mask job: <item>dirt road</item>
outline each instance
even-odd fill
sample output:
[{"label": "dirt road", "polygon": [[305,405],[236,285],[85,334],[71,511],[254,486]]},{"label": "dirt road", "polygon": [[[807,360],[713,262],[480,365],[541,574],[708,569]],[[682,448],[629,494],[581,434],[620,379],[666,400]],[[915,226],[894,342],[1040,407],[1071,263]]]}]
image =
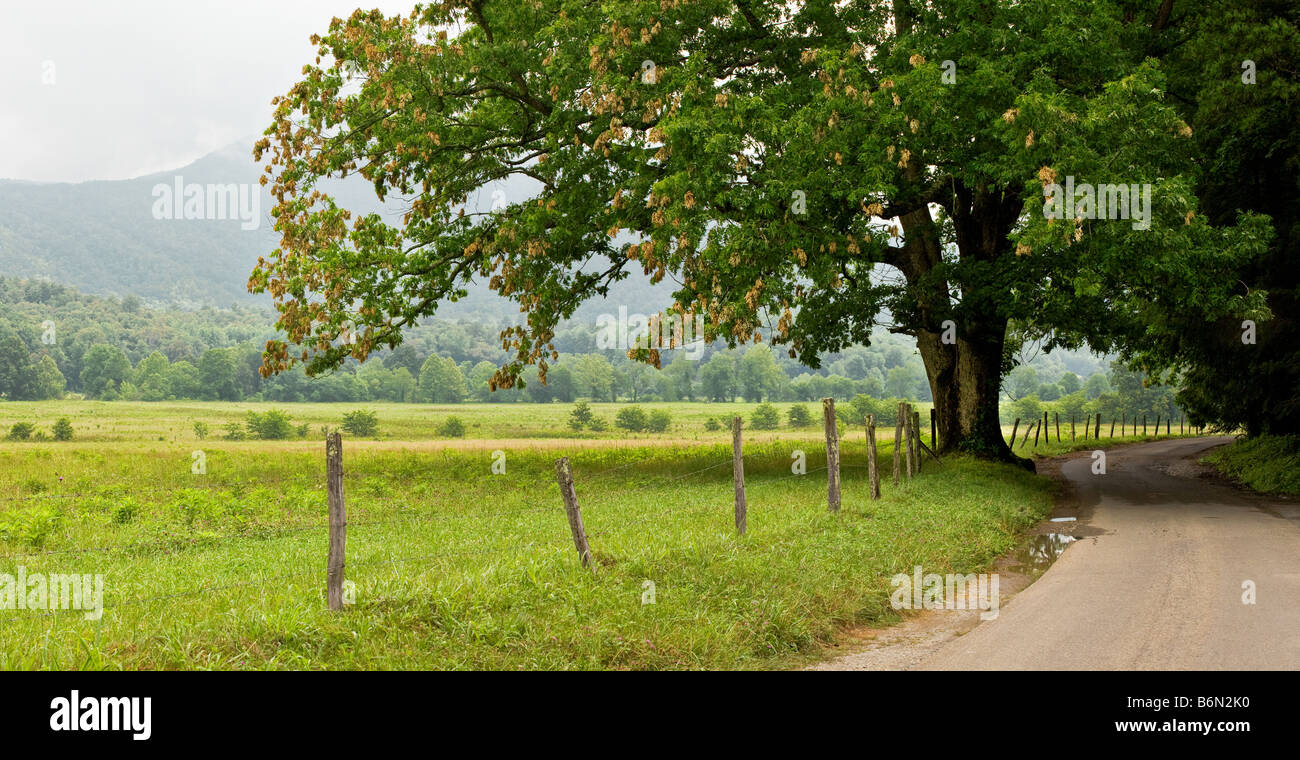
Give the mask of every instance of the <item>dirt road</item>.
[{"label": "dirt road", "polygon": [[[1255,496],[1207,477],[1195,459],[1227,438],[1199,438],[1151,443],[1109,451],[1105,475],[1092,473],[1093,458],[1085,455],[1063,462],[1060,472],[1072,491],[1062,509],[1078,521],[1060,523],[1060,530],[1080,536],[1041,577],[1005,603],[996,620],[977,622],[918,641],[906,637],[824,664],[826,669],[1300,669],[1300,503]],[[1255,603],[1243,603],[1244,585],[1255,587]],[[970,613],[932,611],[924,616],[950,616]]]}]

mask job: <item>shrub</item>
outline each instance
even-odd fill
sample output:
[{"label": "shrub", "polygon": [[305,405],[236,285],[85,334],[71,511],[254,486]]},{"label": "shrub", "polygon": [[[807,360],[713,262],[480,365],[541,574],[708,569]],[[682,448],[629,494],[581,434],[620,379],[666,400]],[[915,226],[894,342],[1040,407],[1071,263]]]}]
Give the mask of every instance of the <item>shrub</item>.
[{"label": "shrub", "polygon": [[648,417],[646,425],[648,431],[658,433],[665,432],[669,427],[671,423],[671,414],[666,410],[662,409],[658,409],[651,412]]},{"label": "shrub", "polygon": [[283,411],[273,409],[261,414],[250,411],[247,416],[247,429],[250,437],[267,440],[283,440],[289,438],[294,429],[289,418]]},{"label": "shrub", "polygon": [[771,430],[779,428],[780,415],[776,407],[770,403],[765,402],[759,405],[754,411],[751,416],[751,426],[757,430]]},{"label": "shrub", "polygon": [[138,511],[138,506],[134,500],[130,498],[125,498],[112,508],[111,513],[111,519],[114,524],[121,525],[127,524],[132,522],[136,516]]},{"label": "shrub", "polygon": [[438,429],[438,434],[444,437],[455,438],[465,437],[465,427],[462,421],[458,417],[452,416],[446,419]]},{"label": "shrub", "polygon": [[49,506],[38,510],[13,513],[0,513],[0,540],[17,542],[34,547],[38,547],[44,544],[46,539],[58,529],[62,521],[62,515]]},{"label": "shrub", "polygon": [[633,432],[641,432],[645,430],[647,426],[647,416],[643,409],[637,406],[631,406],[620,409],[615,418],[615,426]]},{"label": "shrub", "polygon": [[721,429],[721,425],[717,419],[711,417],[706,420],[705,425],[705,429],[708,431],[717,431]]},{"label": "shrub", "polygon": [[593,416],[589,404],[585,401],[579,401],[575,405],[570,415],[568,422],[569,427],[576,431],[580,431],[592,422]]},{"label": "shrub", "polygon": [[65,441],[72,440],[74,433],[73,428],[68,418],[64,417],[57,420],[52,429],[53,438],[58,441]]},{"label": "shrub", "polygon": [[205,423],[201,421],[195,421],[193,424],[193,429],[196,436],[200,439],[205,439],[209,431],[209,426]]},{"label": "shrub", "polygon": [[367,437],[376,435],[378,431],[378,422],[375,413],[365,410],[357,410],[344,415],[343,430],[358,437]]},{"label": "shrub", "polygon": [[230,421],[224,427],[224,438],[228,440],[237,441],[241,441],[247,439],[247,430],[244,425],[234,421]]},{"label": "shrub", "polygon": [[795,405],[790,407],[788,414],[788,421],[791,428],[803,428],[811,426],[812,422],[811,415],[806,405]]},{"label": "shrub", "polygon": [[23,422],[18,422],[13,425],[10,430],[7,437],[11,440],[28,440],[34,431],[34,424]]},{"label": "shrub", "polygon": [[596,432],[605,432],[608,428],[608,424],[605,419],[596,416],[592,416],[588,424],[589,430]]}]

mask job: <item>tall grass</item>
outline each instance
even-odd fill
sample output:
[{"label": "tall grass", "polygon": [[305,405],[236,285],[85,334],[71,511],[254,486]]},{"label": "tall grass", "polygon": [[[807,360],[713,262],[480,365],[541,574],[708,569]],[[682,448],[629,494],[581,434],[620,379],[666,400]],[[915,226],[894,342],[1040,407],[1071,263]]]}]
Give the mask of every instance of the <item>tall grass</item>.
[{"label": "tall grass", "polygon": [[[827,513],[824,452],[800,439],[747,444],[748,529],[744,538],[733,534],[730,446],[599,448],[570,451],[579,501],[597,561],[593,572],[579,566],[555,484],[554,450],[507,449],[505,475],[492,474],[492,451],[408,450],[345,441],[345,487],[349,520],[346,576],[356,584],[356,603],[340,613],[327,612],[324,597],[326,538],[322,443],[205,441],[207,473],[190,473],[192,442],[22,444],[0,450],[0,573],[103,573],[106,610],[97,622],[76,612],[0,611],[0,668],[323,668],[677,669],[777,667],[817,656],[845,624],[890,622],[889,577],[919,564],[929,572],[976,572],[1013,546],[1017,532],[1045,515],[1051,502],[1048,483],[1013,468],[953,457],[895,488],[888,478],[889,446],[883,446],[884,499],[867,499],[865,447],[859,437],[843,443],[843,509]],[[794,449],[806,451],[808,474],[792,474]]]},{"label": "tall grass", "polygon": [[1300,494],[1300,436],[1260,436],[1253,438],[1243,438],[1211,453],[1206,458],[1224,474],[1260,492],[1271,493]]}]

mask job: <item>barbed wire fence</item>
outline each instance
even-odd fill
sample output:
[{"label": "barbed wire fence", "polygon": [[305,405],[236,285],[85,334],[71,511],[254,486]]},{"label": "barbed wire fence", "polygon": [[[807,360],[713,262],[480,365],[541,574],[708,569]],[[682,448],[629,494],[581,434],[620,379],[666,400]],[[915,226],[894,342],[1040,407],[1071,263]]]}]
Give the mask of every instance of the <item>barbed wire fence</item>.
[{"label": "barbed wire fence", "polygon": [[[484,542],[449,551],[346,562],[346,528],[391,527],[492,520],[544,513],[560,516],[554,506],[543,504],[489,512],[414,514],[385,519],[348,521],[343,495],[341,438],[336,431],[327,438],[326,478],[313,476],[276,480],[327,488],[328,519],[283,526],[251,526],[236,534],[180,537],[108,545],[0,553],[0,561],[115,552],[145,552],[159,549],[204,548],[246,541],[269,540],[306,535],[318,540],[323,532],[330,546],[326,566],[232,583],[207,584],[178,591],[131,598],[103,605],[102,610],[127,608],[286,581],[326,575],[325,595],[331,610],[344,608],[345,567],[352,569],[489,556],[521,556],[539,547],[564,552],[562,528],[551,540],[536,539],[503,547]],[[635,460],[592,473],[575,474],[567,455],[556,460],[556,474],[573,543],[583,565],[595,566],[589,539],[611,536],[620,531],[659,522],[668,517],[697,516],[717,510],[717,499],[711,495],[684,506],[671,506],[609,525],[600,511],[598,529],[587,534],[577,496],[579,483],[585,486],[618,476],[626,480],[629,470],[645,463]],[[827,471],[829,512],[840,508],[841,469],[867,469],[870,499],[880,499],[880,466],[874,416],[868,415],[865,426],[868,463],[841,463],[839,453],[840,419],[836,415],[833,399],[823,399],[827,464],[811,469],[793,464],[788,479]],[[651,491],[732,465],[735,490],[735,522],[738,535],[746,533],[748,504],[744,479],[744,464],[772,466],[772,453],[744,454],[742,441],[743,419],[733,419],[733,457],[683,473],[649,476],[636,482],[633,491]],[[911,406],[900,402],[895,424],[893,475],[895,484],[920,474],[923,452],[938,462],[938,443],[932,415],[929,447],[924,444],[918,413]],[[0,503],[73,499],[112,498],[121,490],[135,497],[267,487],[267,482],[205,483],[175,487],[134,488],[123,484],[86,493],[44,494],[0,498]],[[409,509],[406,501],[379,498],[367,506]],[[59,615],[84,609],[27,610],[24,615]],[[1047,415],[1031,425],[1048,443]],[[1099,437],[1102,415],[1084,422]],[[1131,424],[1135,435],[1139,429],[1136,414],[1130,423],[1126,415],[1120,430]],[[1008,445],[1016,446],[1017,419]],[[0,616],[0,622],[18,619],[21,615]],[[1029,440],[1029,427],[1019,445]],[[1166,419],[1167,432],[1173,421]]]}]

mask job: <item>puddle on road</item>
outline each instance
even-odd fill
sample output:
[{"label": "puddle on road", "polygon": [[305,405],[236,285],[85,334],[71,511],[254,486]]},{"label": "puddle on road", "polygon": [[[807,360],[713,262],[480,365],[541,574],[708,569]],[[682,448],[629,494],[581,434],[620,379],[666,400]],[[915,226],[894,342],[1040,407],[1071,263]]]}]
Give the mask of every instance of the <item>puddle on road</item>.
[{"label": "puddle on road", "polygon": [[1021,566],[1031,575],[1036,578],[1048,569],[1070,543],[1079,540],[1077,536],[1060,533],[1046,533],[1048,534],[1030,535],[1012,554],[1013,560]]},{"label": "puddle on road", "polygon": [[1077,517],[1058,517],[1054,518],[1050,518],[1050,522],[1072,522],[1076,521]]}]

